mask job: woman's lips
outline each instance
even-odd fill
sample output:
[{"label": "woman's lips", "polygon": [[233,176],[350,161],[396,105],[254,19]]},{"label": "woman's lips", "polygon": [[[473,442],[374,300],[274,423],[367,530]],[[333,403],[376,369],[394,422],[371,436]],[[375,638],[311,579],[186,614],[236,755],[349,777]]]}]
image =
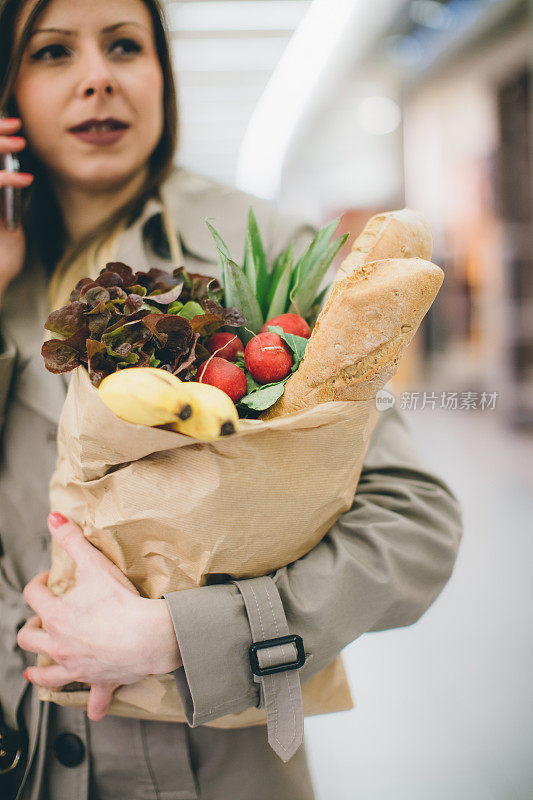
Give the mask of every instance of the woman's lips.
[{"label": "woman's lips", "polygon": [[128,127],[112,130],[99,132],[95,130],[77,131],[70,131],[70,133],[83,141],[92,144],[103,146],[111,145],[119,141],[129,129],[129,126]]}]

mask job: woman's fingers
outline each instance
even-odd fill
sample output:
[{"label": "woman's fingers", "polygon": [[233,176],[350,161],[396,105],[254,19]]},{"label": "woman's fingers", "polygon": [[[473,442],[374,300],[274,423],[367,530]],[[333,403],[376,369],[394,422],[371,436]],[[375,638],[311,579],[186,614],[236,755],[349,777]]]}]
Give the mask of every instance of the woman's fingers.
[{"label": "woman's fingers", "polygon": [[43,653],[51,657],[51,650],[53,647],[53,642],[49,634],[42,628],[40,617],[32,616],[19,631],[17,635],[17,643],[19,647],[29,652],[36,653]]},{"label": "woman's fingers", "polygon": [[[21,152],[26,146],[27,142],[25,138],[16,134],[21,125],[21,118],[4,118],[0,120],[0,154],[15,153]],[[5,186],[11,186],[21,188],[29,186],[32,181],[34,176],[29,173],[20,173],[4,170],[0,172],[0,187]]]},{"label": "woman's fingers", "polygon": [[44,571],[34,576],[24,588],[22,594],[27,604],[43,619],[57,610],[58,606],[61,602],[50,590],[47,586],[49,571]]},{"label": "woman's fingers", "polygon": [[20,118],[16,117],[8,117],[4,118],[0,118],[0,135],[8,135],[12,134],[17,131],[20,127],[22,122]]},{"label": "woman's fingers", "polygon": [[53,665],[45,667],[30,667],[25,670],[25,674],[30,681],[44,688],[59,688],[78,679],[72,675],[64,666],[58,665]]},{"label": "woman's fingers", "polygon": [[105,570],[130,591],[135,594],[139,594],[137,589],[109,558],[88,541],[80,527],[74,522],[67,519],[59,512],[48,515],[48,524],[50,532],[59,545],[74,561],[80,569]]},{"label": "woman's fingers", "polygon": [[0,152],[3,153],[16,152],[20,152],[26,145],[26,141],[23,137],[17,136],[5,136],[0,134]]},{"label": "woman's fingers", "polygon": [[80,527],[74,522],[69,520],[57,512],[48,516],[48,524],[50,532],[56,541],[60,546],[74,561],[79,566],[97,565],[101,567],[103,564],[103,560],[108,561],[104,555],[86,539]]},{"label": "woman's fingers", "polygon": [[115,684],[91,685],[87,708],[87,717],[93,721],[99,721],[103,719],[109,708],[114,690],[119,685]]},{"label": "woman's fingers", "polygon": [[24,188],[30,185],[33,180],[34,176],[29,173],[16,172],[4,171],[0,171],[0,188],[4,186],[10,186]]}]

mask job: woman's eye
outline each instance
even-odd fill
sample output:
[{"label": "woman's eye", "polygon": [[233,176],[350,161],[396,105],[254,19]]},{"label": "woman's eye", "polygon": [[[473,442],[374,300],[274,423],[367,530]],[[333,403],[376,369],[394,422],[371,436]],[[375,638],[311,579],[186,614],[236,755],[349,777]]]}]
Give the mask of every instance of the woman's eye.
[{"label": "woman's eye", "polygon": [[[43,61],[55,60],[62,55],[65,51],[65,47],[61,45],[50,45],[43,48],[31,56],[32,60],[45,60]],[[45,58],[47,52],[51,54],[50,58]]]},{"label": "woman's eye", "polygon": [[121,45],[127,53],[132,52],[140,52],[141,48],[135,41],[128,39],[123,38],[114,43],[113,50],[117,45]]},{"label": "woman's eye", "polygon": [[[66,48],[62,45],[55,44],[46,46],[33,55],[31,56],[32,60],[50,61],[54,61],[61,57],[67,52]],[[111,48],[113,52],[119,45],[126,55],[133,52],[138,52],[142,49],[135,41],[123,38],[114,42]]]}]

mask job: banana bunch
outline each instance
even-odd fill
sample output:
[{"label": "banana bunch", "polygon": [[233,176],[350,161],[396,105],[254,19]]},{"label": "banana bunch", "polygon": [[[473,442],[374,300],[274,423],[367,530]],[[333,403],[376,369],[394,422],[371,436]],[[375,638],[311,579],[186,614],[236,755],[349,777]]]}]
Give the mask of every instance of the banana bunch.
[{"label": "banana bunch", "polygon": [[98,391],[103,402],[119,417],[127,422],[152,426],[163,425],[177,432],[203,440],[212,440],[235,432],[238,427],[238,412],[233,402],[225,392],[209,384],[182,381],[176,376],[163,369],[147,367],[129,367],[110,374],[101,381]]}]

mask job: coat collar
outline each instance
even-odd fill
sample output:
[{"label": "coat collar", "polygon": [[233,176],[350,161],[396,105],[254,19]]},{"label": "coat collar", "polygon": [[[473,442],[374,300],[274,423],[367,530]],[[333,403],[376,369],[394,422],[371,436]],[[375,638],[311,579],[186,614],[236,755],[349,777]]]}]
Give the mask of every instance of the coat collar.
[{"label": "coat collar", "polygon": [[216,228],[222,219],[224,228],[219,231],[226,242],[231,253],[238,259],[243,253],[247,208],[243,200],[243,195],[232,187],[196,173],[182,166],[175,165],[160,189],[160,196],[151,198],[147,201],[139,218],[124,232],[118,249],[117,260],[133,264],[140,268],[147,264],[162,267],[165,260],[155,254],[147,244],[145,235],[148,223],[162,213],[164,203],[169,213],[170,219],[180,240],[185,259],[192,257],[194,261],[218,266],[215,246],[205,220],[210,220]]}]

